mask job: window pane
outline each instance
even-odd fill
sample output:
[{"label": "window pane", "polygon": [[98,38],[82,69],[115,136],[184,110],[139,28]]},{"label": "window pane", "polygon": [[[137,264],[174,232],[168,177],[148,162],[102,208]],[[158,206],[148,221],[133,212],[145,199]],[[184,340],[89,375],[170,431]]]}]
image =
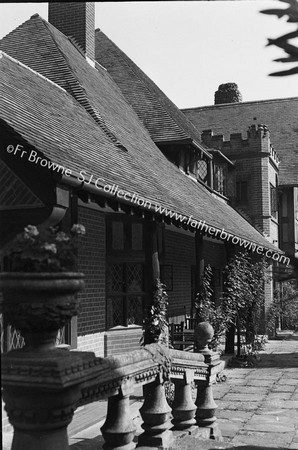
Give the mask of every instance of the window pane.
[{"label": "window pane", "polygon": [[126,284],[127,292],[143,292],[143,266],[142,264],[138,264],[128,263],[127,265],[126,280]]},{"label": "window pane", "polygon": [[123,298],[121,297],[111,297],[107,298],[107,327],[109,328],[120,325],[123,325],[124,320],[123,313]]},{"label": "window pane", "polygon": [[108,292],[122,292],[123,290],[123,266],[124,265],[115,263],[116,264],[109,264],[107,268],[107,288]]},{"label": "window pane", "polygon": [[123,250],[124,248],[124,227],[122,222],[121,222],[116,221],[112,222],[112,249],[117,250]]},{"label": "window pane", "polygon": [[132,226],[132,250],[142,250],[143,248],[143,225],[140,223],[133,223]]},{"label": "window pane", "polygon": [[218,192],[222,194],[224,193],[224,177],[223,168],[219,166],[215,166],[214,169],[214,189]]},{"label": "window pane", "polygon": [[203,160],[199,160],[197,163],[197,170],[199,179],[200,179],[204,182],[208,181],[207,180],[208,169],[207,162]]},{"label": "window pane", "polygon": [[128,297],[127,298],[127,321],[128,325],[132,324],[136,324],[140,325],[142,324],[143,310],[143,297],[141,296],[130,296]]},{"label": "window pane", "polygon": [[276,217],[277,213],[277,189],[273,186],[271,184],[270,188],[271,198],[271,215],[275,217]]}]

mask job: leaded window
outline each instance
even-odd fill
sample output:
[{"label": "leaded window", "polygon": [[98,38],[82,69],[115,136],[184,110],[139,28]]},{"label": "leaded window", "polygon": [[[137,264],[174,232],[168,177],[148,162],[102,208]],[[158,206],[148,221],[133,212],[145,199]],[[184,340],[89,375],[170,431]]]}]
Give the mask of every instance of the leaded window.
[{"label": "leaded window", "polygon": [[142,263],[126,262],[118,263],[114,262],[109,262],[107,269],[107,327],[109,328],[117,326],[126,326],[134,324],[138,325],[142,325],[144,303],[145,299],[144,284],[144,266]]}]

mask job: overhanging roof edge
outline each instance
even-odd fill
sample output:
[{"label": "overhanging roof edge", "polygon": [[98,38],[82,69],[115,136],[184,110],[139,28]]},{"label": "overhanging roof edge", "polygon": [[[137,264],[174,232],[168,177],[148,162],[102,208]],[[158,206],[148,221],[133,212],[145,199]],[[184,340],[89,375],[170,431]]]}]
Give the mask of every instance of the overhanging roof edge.
[{"label": "overhanging roof edge", "polygon": [[[62,175],[61,179],[61,183],[71,186],[77,190],[84,190],[96,196],[105,197],[108,199],[116,200],[120,204],[125,204],[137,209],[152,213],[155,216],[164,216],[163,214],[156,211],[155,206],[161,206],[163,209],[163,205],[154,202],[148,199],[146,203],[150,203],[150,206],[140,205],[133,204],[131,200],[117,197],[117,192],[121,191],[128,192],[121,188],[117,184],[116,188],[120,188],[112,192],[108,192],[95,186],[95,184],[87,184],[78,180],[77,176],[80,175],[72,171],[72,177]],[[206,223],[204,219],[195,219],[195,217],[185,215],[184,213],[174,213],[176,217],[180,215],[187,219],[187,223],[183,223],[176,218],[165,216],[166,218],[171,220],[171,223],[175,224],[175,222],[185,227],[185,225],[190,232],[196,231],[196,229],[190,225],[192,221],[200,222],[207,228],[223,231],[228,233],[232,236],[251,243],[257,247],[262,247],[268,250],[284,255],[286,253],[276,247],[268,241],[267,241],[265,237],[261,235],[257,229],[247,222],[247,225],[252,227],[256,232],[260,234],[260,238],[263,242],[257,242],[243,236],[238,236],[228,230],[218,226]],[[224,240],[217,237],[203,230],[203,233],[221,241]],[[111,187],[116,184],[111,182]],[[169,208],[165,207],[169,212]]]}]

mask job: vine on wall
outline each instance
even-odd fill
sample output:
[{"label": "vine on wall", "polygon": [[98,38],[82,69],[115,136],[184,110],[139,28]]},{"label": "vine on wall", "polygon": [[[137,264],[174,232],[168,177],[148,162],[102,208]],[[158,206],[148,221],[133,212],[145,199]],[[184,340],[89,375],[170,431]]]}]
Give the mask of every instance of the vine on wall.
[{"label": "vine on wall", "polygon": [[221,338],[235,321],[238,329],[246,329],[246,343],[253,346],[260,327],[262,317],[264,301],[264,287],[267,279],[265,270],[267,266],[266,261],[253,262],[247,253],[238,252],[230,261],[226,266],[224,270],[224,291],[219,305],[216,305],[212,298],[213,292],[211,283],[212,275],[212,270],[210,266],[206,266],[202,278],[201,287],[195,300],[196,316],[199,321],[208,321],[214,327],[214,336],[211,344],[214,349],[219,345]]},{"label": "vine on wall", "polygon": [[167,316],[168,296],[165,289],[167,287],[157,278],[155,288],[153,295],[152,304],[150,305],[143,323],[143,335],[141,341],[141,345],[145,345],[153,343],[158,343],[168,345],[168,323]]}]

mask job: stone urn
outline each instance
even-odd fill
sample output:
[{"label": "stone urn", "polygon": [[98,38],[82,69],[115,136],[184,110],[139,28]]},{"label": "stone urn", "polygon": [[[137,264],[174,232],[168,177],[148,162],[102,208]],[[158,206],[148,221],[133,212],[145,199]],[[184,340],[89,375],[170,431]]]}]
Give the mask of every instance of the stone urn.
[{"label": "stone urn", "polygon": [[2,373],[3,399],[9,420],[14,428],[14,433],[11,450],[21,450],[25,449],[36,450],[69,450],[67,431],[67,427],[71,421],[78,401],[81,395],[80,376],[84,369],[84,363],[82,357],[76,352],[68,352],[55,346],[58,330],[78,312],[79,301],[76,295],[84,286],[84,274],[69,272],[9,272],[0,274],[0,287],[3,293],[3,299],[2,308],[5,325],[11,325],[21,333],[25,341],[25,346],[20,349],[12,350],[4,354],[2,358]]},{"label": "stone urn", "polygon": [[63,327],[72,317],[78,314],[78,310],[79,302],[76,293],[84,288],[84,274],[72,272],[48,272],[42,273],[12,272],[0,273],[0,287],[3,294],[2,310],[5,325],[12,325],[15,329],[19,330],[25,341],[25,349],[46,350],[54,348],[57,334],[59,329]]}]

